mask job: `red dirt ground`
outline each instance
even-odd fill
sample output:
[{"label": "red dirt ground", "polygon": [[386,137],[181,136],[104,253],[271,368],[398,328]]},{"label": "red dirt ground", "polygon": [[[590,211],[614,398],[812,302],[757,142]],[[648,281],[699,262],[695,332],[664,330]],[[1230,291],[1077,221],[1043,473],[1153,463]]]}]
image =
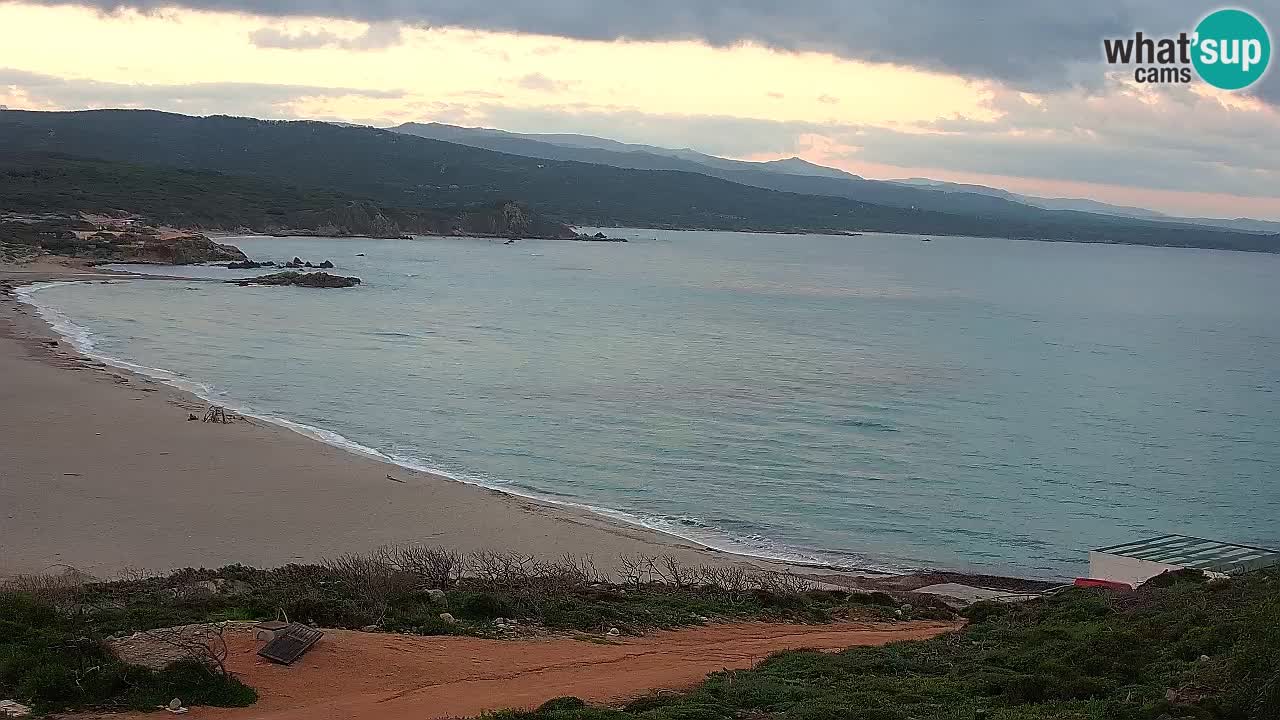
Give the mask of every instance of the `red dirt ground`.
[{"label": "red dirt ground", "polygon": [[256,706],[242,709],[193,708],[187,717],[235,720],[426,720],[431,718],[466,717],[501,708],[532,708],[553,697],[572,695],[594,703],[616,702],[658,690],[687,688],[717,670],[747,668],[775,651],[799,648],[830,650],[930,637],[959,627],[954,624],[917,622],[888,624],[844,623],[825,625],[752,624],[720,625],[654,633],[605,645],[567,637],[524,640],[493,640],[463,637],[427,637],[332,630],[293,667],[282,667],[262,660],[255,655],[260,644],[244,633],[228,634],[229,668],[261,694]]}]

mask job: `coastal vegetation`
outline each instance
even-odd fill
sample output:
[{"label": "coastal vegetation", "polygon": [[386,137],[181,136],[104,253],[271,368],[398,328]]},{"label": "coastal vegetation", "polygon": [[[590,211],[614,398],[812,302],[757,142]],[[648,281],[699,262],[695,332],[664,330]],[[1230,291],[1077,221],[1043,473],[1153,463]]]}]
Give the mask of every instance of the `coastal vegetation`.
[{"label": "coastal vegetation", "polygon": [[616,572],[599,571],[590,556],[568,556],[552,563],[514,552],[461,553],[443,548],[412,545],[383,548],[373,553],[345,555],[320,564],[288,566],[267,570],[239,566],[184,570],[165,575],[130,573],[111,581],[93,581],[73,571],[51,576],[23,576],[0,582],[0,697],[15,697],[42,710],[82,707],[147,708],[176,697],[195,704],[242,705],[252,701],[252,694],[198,652],[176,666],[157,671],[125,665],[108,652],[111,639],[180,626],[284,618],[328,628],[362,629],[428,635],[460,634],[496,637],[553,632],[586,632],[606,636],[732,620],[769,620],[819,623],[841,618],[888,620],[955,617],[945,603],[922,596],[904,611],[903,601],[885,594],[819,590],[813,582],[795,575],[736,567],[684,567],[669,557],[626,556],[618,559]]},{"label": "coastal vegetation", "polygon": [[499,712],[492,720],[728,720],[734,718],[889,720],[958,718],[1144,720],[1181,718],[1271,720],[1280,717],[1280,572],[1272,570],[1212,583],[1195,571],[1161,575],[1132,593],[1076,588],[1022,604],[977,603],[963,612],[969,623],[963,630],[928,640],[896,643],[881,647],[857,647],[833,654],[797,650],[774,655],[750,670],[715,673],[690,693],[647,696],[618,709],[589,707],[573,698],[558,698],[534,712]]},{"label": "coastal vegetation", "polygon": [[[494,199],[466,206],[409,208],[381,203],[358,194],[299,187],[291,183],[198,170],[115,162],[51,153],[0,153],[0,210],[28,214],[82,212],[113,216],[137,216],[149,223],[180,228],[286,235],[361,236],[399,238],[408,234],[559,238],[576,238],[572,229],[516,202]],[[0,240],[8,233],[0,229]]]},{"label": "coastal vegetation", "polygon": [[[530,217],[526,236],[573,238],[561,224],[791,232],[889,232],[1211,248],[1280,252],[1277,236],[1174,223],[1033,208],[1007,213],[879,204],[852,197],[770,190],[689,171],[625,169],[608,165],[518,156],[372,128],[220,117],[197,118],[151,111],[101,111],[58,113],[0,111],[0,196],[8,203],[35,203],[46,209],[61,203],[108,205],[187,227],[309,229],[361,234],[407,232],[427,234],[517,234],[512,215]],[[159,183],[147,176],[171,174],[176,183]],[[117,188],[105,178],[120,178],[125,184]]]},{"label": "coastal vegetation", "polygon": [[38,713],[88,707],[118,710],[152,710],[178,696],[190,704],[230,706],[246,706],[257,700],[256,692],[230,676],[191,658],[158,670],[127,664],[113,655],[93,628],[95,624],[88,608],[74,606],[32,593],[10,590],[0,592],[0,698],[15,698],[32,706]]},{"label": "coastal vegetation", "polygon": [[[458,553],[447,549],[412,545],[269,570],[236,566],[152,576],[139,573],[109,582],[88,581],[73,574],[11,579],[0,592],[0,695],[30,702],[42,710],[75,707],[148,707],[177,695],[191,703],[239,705],[253,701],[253,692],[197,657],[157,672],[126,666],[107,652],[109,638],[181,625],[284,617],[321,626],[423,634],[463,634],[498,637],[555,632],[588,632],[608,636],[720,621],[754,619],[823,622],[838,618],[881,620],[955,617],[951,609],[931,596],[820,590],[803,577],[736,566],[685,568],[668,557],[620,557],[616,572],[602,573],[587,555],[547,562],[517,553]],[[959,718],[1038,718],[1274,720],[1280,711],[1280,571],[1271,570],[1216,582],[1189,571],[1162,575],[1130,593],[1072,587],[1025,603],[977,603],[962,611],[965,628],[933,639],[826,653],[793,650],[769,657],[751,670],[717,672],[691,691],[642,697],[619,708],[595,707],[564,697],[535,710],[497,713],[494,720],[648,720],[760,718],[847,718],[889,720]]]}]

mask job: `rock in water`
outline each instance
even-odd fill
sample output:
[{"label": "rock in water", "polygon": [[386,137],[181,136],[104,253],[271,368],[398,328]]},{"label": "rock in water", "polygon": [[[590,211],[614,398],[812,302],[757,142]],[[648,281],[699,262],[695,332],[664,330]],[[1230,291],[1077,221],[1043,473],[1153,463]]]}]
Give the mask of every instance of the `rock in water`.
[{"label": "rock in water", "polygon": [[334,264],[330,260],[325,260],[315,267],[323,269],[330,269],[334,268]]},{"label": "rock in water", "polygon": [[283,286],[287,285],[316,288],[341,288],[352,287],[361,283],[360,278],[332,275],[324,272],[306,273],[288,271],[258,277],[235,280],[228,280],[224,282],[245,286],[250,285],[274,285]]}]

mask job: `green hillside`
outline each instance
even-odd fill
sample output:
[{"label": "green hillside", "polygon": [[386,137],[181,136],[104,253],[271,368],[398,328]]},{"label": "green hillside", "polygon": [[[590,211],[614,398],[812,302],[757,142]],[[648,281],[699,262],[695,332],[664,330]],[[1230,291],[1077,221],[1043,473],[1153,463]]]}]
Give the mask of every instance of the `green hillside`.
[{"label": "green hillside", "polygon": [[573,224],[778,231],[875,231],[1182,246],[1262,251],[1280,251],[1276,237],[1074,213],[1015,218],[977,213],[966,214],[879,205],[841,197],[789,193],[748,186],[692,172],[623,169],[604,165],[523,157],[375,129],[306,122],[267,121],[219,116],[200,118],[149,111],[30,112],[0,111],[0,157],[51,153],[186,170],[209,171],[290,186],[295,194],[334,192],[368,199],[383,206],[413,210],[486,206],[518,199],[542,215]]}]

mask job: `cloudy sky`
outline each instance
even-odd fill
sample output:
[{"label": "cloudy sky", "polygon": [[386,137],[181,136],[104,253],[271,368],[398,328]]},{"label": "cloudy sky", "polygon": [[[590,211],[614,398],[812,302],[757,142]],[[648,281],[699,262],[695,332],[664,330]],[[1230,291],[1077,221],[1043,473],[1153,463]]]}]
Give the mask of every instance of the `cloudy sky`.
[{"label": "cloudy sky", "polygon": [[[682,0],[315,0],[0,0],[0,105],[29,109],[144,107],[188,113],[338,120],[384,126],[410,121],[434,121],[528,132],[577,132],[749,159],[797,156],[874,178],[924,177],[992,185],[1030,194],[1091,198],[1187,215],[1280,217],[1280,69],[1243,93],[1223,93],[1203,84],[1146,87],[1101,62],[1102,38],[1189,30],[1217,4],[1160,0],[1076,0],[1070,3],[1018,0],[788,0]],[[1239,3],[1269,24],[1274,41],[1280,23],[1280,0]]]}]

